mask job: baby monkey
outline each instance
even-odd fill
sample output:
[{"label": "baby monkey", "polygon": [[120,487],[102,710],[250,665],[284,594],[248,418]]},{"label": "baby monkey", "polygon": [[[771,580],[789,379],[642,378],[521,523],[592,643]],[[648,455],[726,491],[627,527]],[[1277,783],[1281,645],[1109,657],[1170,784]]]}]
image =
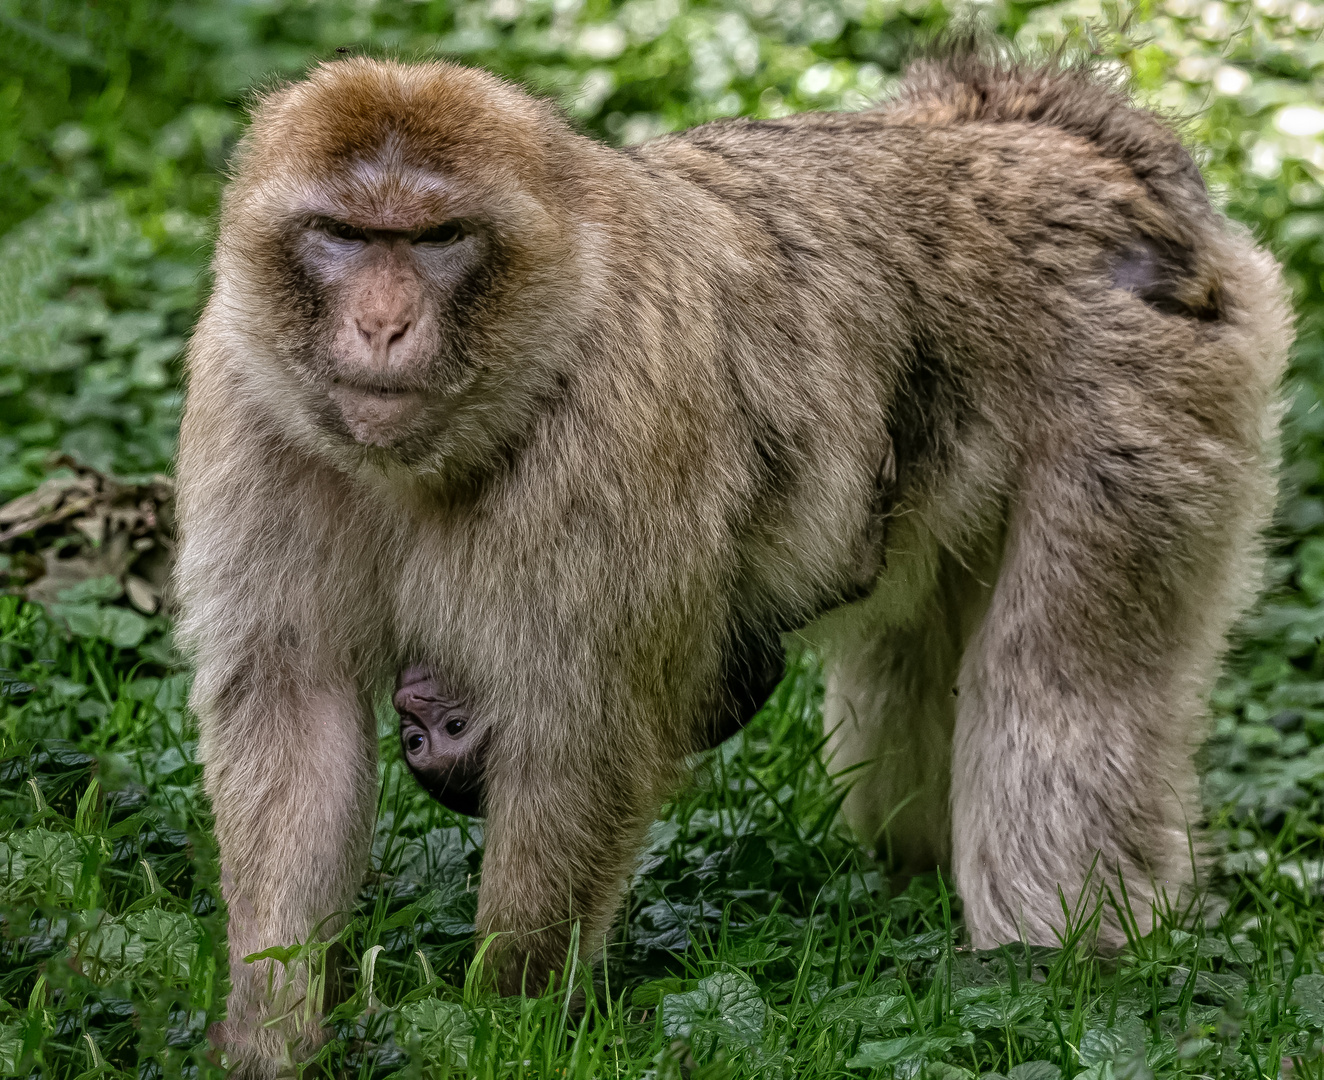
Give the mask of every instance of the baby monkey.
[{"label": "baby monkey", "polygon": [[405,760],[415,778],[428,794],[452,811],[471,816],[483,815],[484,770],[488,733],[454,691],[423,666],[413,665],[403,670],[398,677],[393,703],[400,719],[400,738]]},{"label": "baby monkey", "polygon": [[[399,673],[393,705],[400,719],[400,739],[405,761],[418,784],[433,798],[452,811],[470,816],[484,816],[485,772],[489,729],[478,720],[456,692],[424,665],[411,665]],[[711,750],[741,729],[750,717],[743,714],[732,718],[708,737],[706,748]]]}]

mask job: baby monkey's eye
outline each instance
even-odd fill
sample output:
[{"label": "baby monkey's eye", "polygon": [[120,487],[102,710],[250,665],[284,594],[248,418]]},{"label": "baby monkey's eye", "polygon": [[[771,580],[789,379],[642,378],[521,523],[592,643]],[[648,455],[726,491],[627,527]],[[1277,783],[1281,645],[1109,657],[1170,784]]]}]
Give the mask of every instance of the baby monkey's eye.
[{"label": "baby monkey's eye", "polygon": [[462,718],[455,718],[446,723],[446,731],[448,735],[455,737],[466,728],[467,721]]},{"label": "baby monkey's eye", "polygon": [[414,238],[414,243],[438,245],[442,246],[452,244],[461,238],[464,233],[462,225],[456,221],[447,221],[423,231]]},{"label": "baby monkey's eye", "polygon": [[320,222],[319,227],[321,231],[334,238],[347,241],[365,241],[367,237],[363,230],[343,222],[328,219]]},{"label": "baby monkey's eye", "polygon": [[415,753],[422,749],[425,740],[421,733],[417,732],[413,732],[407,737],[406,744],[407,751]]}]

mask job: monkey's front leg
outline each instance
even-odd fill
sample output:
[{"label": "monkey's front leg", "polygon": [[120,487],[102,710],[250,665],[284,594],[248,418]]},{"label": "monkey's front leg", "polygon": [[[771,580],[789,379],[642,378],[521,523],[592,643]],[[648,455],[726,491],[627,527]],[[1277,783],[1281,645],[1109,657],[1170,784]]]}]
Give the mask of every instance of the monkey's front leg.
[{"label": "monkey's front leg", "polygon": [[324,1041],[319,1004],[307,995],[309,973],[305,964],[288,970],[273,961],[245,962],[244,957],[274,946],[287,946],[333,933],[342,923],[360,884],[369,852],[376,798],[375,740],[371,717],[352,686],[311,690],[288,687],[254,688],[229,708],[217,703],[199,703],[206,787],[213,804],[222,870],[222,891],[229,910],[228,938],[231,986],[227,1019],[212,1036],[227,1053],[236,1076],[258,1078],[275,1076]]},{"label": "monkey's front leg", "polygon": [[573,745],[556,738],[567,721],[523,734],[518,748],[497,744],[488,765],[486,848],[478,906],[479,939],[498,933],[486,956],[501,992],[538,994],[547,988],[549,974],[562,970],[578,922],[580,956],[588,960],[600,951],[621,898],[621,887],[649,821],[656,811],[675,765],[662,753],[627,749],[627,740],[602,731]]}]

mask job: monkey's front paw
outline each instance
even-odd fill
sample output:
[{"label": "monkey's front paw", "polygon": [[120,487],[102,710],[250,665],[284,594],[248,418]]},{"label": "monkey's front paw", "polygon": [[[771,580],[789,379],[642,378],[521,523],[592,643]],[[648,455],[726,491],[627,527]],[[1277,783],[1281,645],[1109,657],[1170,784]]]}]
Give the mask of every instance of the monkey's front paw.
[{"label": "monkey's front paw", "polygon": [[234,1080],[274,1080],[298,1075],[298,1063],[310,1057],[330,1036],[321,1026],[311,1026],[295,1032],[239,1020],[226,1020],[212,1024],[208,1030],[208,1039],[213,1049],[212,1059],[227,1069]]}]

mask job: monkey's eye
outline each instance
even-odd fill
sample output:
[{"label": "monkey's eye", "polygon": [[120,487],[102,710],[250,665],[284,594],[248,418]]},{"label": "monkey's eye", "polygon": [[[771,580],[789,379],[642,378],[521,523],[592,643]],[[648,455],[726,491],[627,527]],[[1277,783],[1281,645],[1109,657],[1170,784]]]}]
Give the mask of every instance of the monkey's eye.
[{"label": "monkey's eye", "polygon": [[455,221],[448,221],[432,227],[422,232],[414,238],[414,243],[427,244],[442,246],[452,244],[461,238],[464,233],[462,225]]},{"label": "monkey's eye", "polygon": [[466,720],[462,718],[454,718],[446,724],[446,729],[447,734],[453,737],[457,736],[463,731],[467,724]]},{"label": "monkey's eye", "polygon": [[425,741],[424,736],[416,731],[410,734],[406,739],[405,743],[406,751],[410,753],[417,753],[423,748]]},{"label": "monkey's eye", "polygon": [[320,222],[318,227],[321,231],[338,240],[361,242],[368,238],[363,230],[343,222],[328,219]]}]

